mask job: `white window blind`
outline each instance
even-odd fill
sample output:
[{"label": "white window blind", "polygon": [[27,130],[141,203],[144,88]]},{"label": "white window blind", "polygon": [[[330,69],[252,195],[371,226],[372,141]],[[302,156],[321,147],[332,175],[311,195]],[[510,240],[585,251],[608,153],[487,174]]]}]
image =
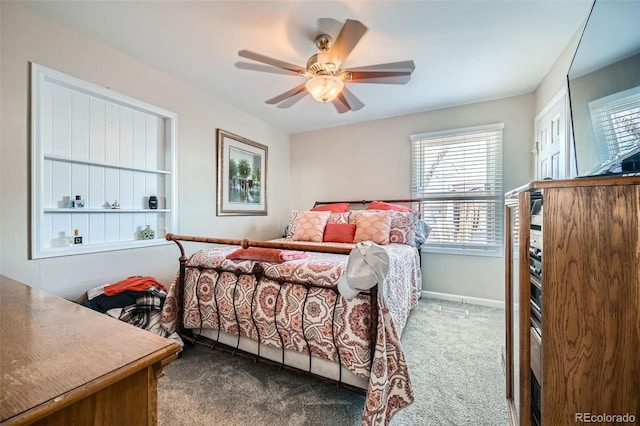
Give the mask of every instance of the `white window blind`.
[{"label": "white window blind", "polygon": [[504,214],[502,172],[502,137],[503,123],[483,126],[422,134],[411,136],[412,147],[411,151],[412,163],[411,184],[412,198],[420,199],[424,219],[433,229],[424,247],[429,251],[492,255],[499,256],[503,254],[503,218]]},{"label": "white window blind", "polygon": [[611,160],[621,159],[640,147],[640,86],[623,91],[589,102],[589,107],[595,138],[600,141],[607,141],[599,146],[598,157],[602,163],[607,163]]}]

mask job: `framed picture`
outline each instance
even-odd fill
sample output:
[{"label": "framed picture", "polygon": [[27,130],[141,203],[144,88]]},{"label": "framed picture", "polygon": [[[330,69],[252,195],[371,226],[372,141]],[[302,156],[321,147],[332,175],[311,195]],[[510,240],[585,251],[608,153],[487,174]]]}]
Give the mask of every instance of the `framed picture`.
[{"label": "framed picture", "polygon": [[217,129],[217,159],[218,163],[217,172],[217,215],[267,215],[267,167],[268,147],[221,129]]}]

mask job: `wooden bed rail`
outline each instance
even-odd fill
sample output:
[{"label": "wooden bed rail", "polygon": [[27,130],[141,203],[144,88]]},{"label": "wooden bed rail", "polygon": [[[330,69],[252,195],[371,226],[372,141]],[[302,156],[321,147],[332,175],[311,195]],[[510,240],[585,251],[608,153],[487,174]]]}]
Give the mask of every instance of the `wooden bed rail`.
[{"label": "wooden bed rail", "polygon": [[242,239],[231,239],[207,237],[179,235],[168,233],[165,237],[166,240],[176,242],[179,246],[182,254],[184,257],[184,251],[179,241],[183,241],[205,243],[240,246],[244,248],[253,247],[258,247],[279,249],[303,251],[320,252],[342,254],[349,254],[353,247],[320,245],[297,243],[290,243],[278,241],[268,241],[250,240],[246,238]]},{"label": "wooden bed rail", "polygon": [[418,203],[419,206],[421,199],[395,199],[393,200],[362,200],[340,201],[315,201],[314,206],[315,207],[319,205],[334,204],[340,203],[357,204],[368,204],[374,201],[380,201],[388,203]]}]

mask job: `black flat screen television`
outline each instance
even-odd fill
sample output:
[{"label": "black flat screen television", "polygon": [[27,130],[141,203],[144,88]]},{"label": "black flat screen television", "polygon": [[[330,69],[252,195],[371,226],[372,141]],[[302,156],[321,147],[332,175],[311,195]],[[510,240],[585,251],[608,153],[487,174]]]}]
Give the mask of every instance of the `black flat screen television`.
[{"label": "black flat screen television", "polygon": [[567,76],[573,137],[573,147],[575,174],[579,177],[615,174],[640,174],[640,0],[595,0],[574,56]]}]

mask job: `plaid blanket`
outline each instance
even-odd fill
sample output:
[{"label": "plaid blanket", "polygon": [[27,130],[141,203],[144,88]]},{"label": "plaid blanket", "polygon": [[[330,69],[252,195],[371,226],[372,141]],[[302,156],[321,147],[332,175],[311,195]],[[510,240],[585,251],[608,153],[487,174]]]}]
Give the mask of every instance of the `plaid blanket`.
[{"label": "plaid blanket", "polygon": [[146,329],[150,328],[152,315],[155,312],[160,312],[163,304],[166,297],[166,293],[158,288],[153,287],[141,292],[135,301],[135,304],[123,307],[122,311],[119,317],[120,320],[128,323],[140,328]]}]

